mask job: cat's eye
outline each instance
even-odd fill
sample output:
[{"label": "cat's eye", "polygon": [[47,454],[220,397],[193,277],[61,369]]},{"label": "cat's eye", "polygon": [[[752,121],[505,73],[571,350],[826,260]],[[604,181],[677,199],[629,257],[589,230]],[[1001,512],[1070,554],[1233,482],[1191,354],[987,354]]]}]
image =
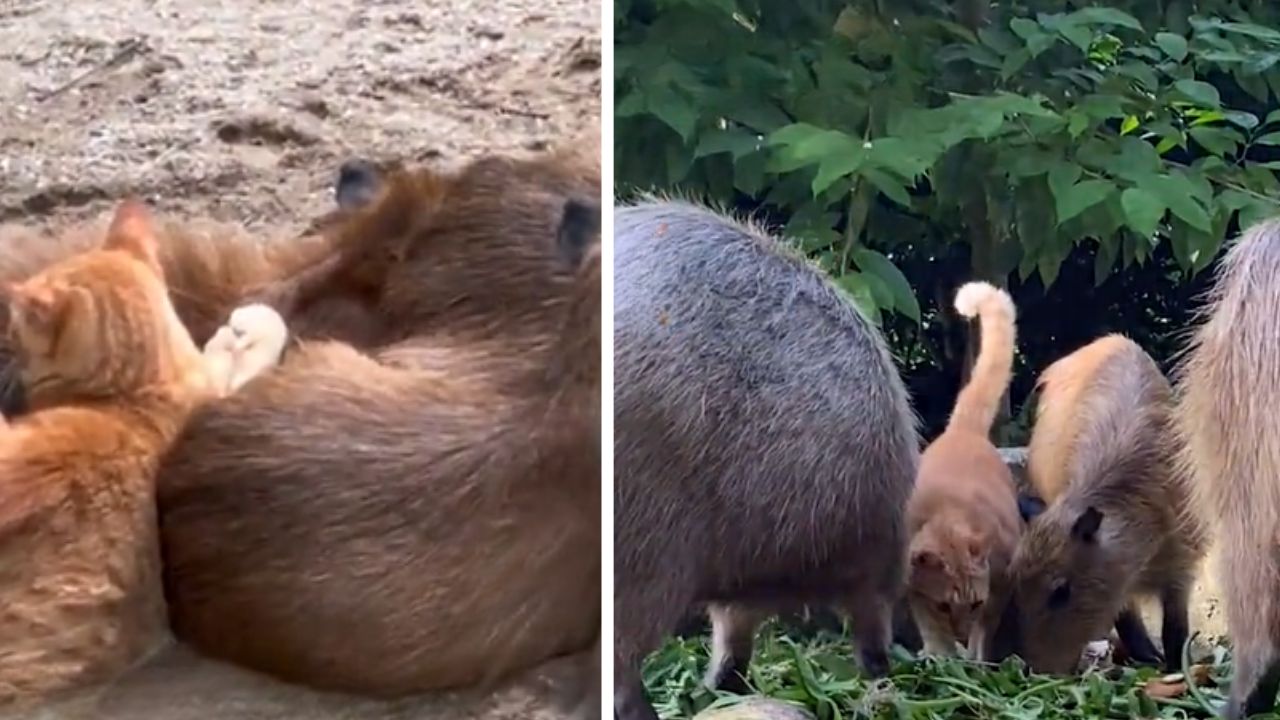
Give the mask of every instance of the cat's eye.
[{"label": "cat's eye", "polygon": [[1066,606],[1070,599],[1070,584],[1064,581],[1055,585],[1049,595],[1047,602],[1047,607],[1052,610],[1059,609]]},{"label": "cat's eye", "polygon": [[951,608],[950,604],[945,601],[941,601],[936,603],[936,607],[939,612],[943,614],[950,614]]}]

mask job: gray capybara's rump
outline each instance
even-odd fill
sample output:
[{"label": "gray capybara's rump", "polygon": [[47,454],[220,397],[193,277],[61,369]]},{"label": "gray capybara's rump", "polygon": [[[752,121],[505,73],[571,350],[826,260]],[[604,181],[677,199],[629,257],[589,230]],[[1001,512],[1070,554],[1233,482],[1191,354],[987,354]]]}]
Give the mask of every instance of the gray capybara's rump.
[{"label": "gray capybara's rump", "polygon": [[[919,443],[906,392],[879,332],[825,276],[788,248],[750,227],[688,203],[660,201],[619,208],[615,215],[615,567],[617,713],[622,719],[654,717],[636,696],[638,661],[655,647],[690,607],[709,603],[754,605],[803,602],[833,603],[850,612],[864,662],[882,668],[893,603],[901,588],[905,547],[904,509],[915,474]],[[744,667],[741,643],[729,643],[739,649],[717,647],[717,661]]]}]

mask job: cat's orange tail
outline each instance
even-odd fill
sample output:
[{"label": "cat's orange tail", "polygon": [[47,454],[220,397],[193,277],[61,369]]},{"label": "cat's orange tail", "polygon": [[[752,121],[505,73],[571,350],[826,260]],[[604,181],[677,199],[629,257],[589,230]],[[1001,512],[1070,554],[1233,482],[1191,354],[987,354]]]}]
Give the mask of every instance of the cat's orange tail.
[{"label": "cat's orange tail", "polygon": [[1000,401],[1011,379],[1014,349],[1016,340],[1016,312],[1014,304],[1008,293],[985,282],[970,282],[960,288],[955,299],[955,308],[965,318],[979,317],[981,324],[981,346],[969,381],[959,393],[947,429],[961,428],[983,435],[988,434],[994,421]]}]

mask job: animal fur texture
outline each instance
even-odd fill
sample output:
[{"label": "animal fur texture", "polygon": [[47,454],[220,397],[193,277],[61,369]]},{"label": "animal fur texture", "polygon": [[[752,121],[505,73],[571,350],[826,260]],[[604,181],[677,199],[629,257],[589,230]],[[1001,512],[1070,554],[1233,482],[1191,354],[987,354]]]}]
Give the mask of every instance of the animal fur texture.
[{"label": "animal fur texture", "polygon": [[594,267],[567,259],[561,241],[569,207],[586,199],[598,207],[599,169],[573,165],[556,154],[530,159],[483,157],[451,174],[405,169],[386,176],[372,202],[333,225],[334,252],[263,293],[291,324],[333,298],[345,298],[375,323],[332,327],[356,343],[301,341],[278,368],[245,386],[234,396],[196,412],[161,469],[158,492],[167,595],[176,636],[210,656],[317,688],[385,697],[490,684],[554,657],[587,650],[600,636],[600,406],[598,329],[582,325],[599,311],[598,227]]},{"label": "animal fur texture", "polygon": [[1031,520],[1015,555],[1013,570],[1022,655],[1034,669],[1061,674],[1073,670],[1086,643],[1106,635],[1113,623],[1131,657],[1142,662],[1157,662],[1160,657],[1132,601],[1140,595],[1157,595],[1162,606],[1162,639],[1167,667],[1177,669],[1188,630],[1188,597],[1204,547],[1203,531],[1190,515],[1186,483],[1175,462],[1176,443],[1171,438],[1172,391],[1154,361],[1130,339],[1110,334],[1057,361],[1040,377],[1040,408],[1032,437],[1031,481],[1040,496],[1049,499],[1046,510]]},{"label": "animal fur texture", "polygon": [[[265,241],[230,224],[174,218],[157,218],[154,222],[160,263],[164,271],[172,305],[198,345],[206,343],[248,292],[309,265],[328,251],[329,239],[323,235]],[[17,282],[56,262],[97,246],[107,228],[105,220],[93,220],[54,231],[12,224],[0,225],[0,282]],[[12,357],[12,347],[0,332],[0,411],[11,418],[27,409]],[[301,318],[291,325],[293,333],[308,337],[324,336],[323,327],[314,333],[315,324]],[[7,327],[7,318],[0,312],[0,331]]]},{"label": "animal fur texture", "polygon": [[[711,603],[714,616],[735,613],[747,621],[721,630],[737,649],[716,653],[720,663],[740,673],[749,661],[753,611],[787,603],[837,604],[850,612],[864,667],[873,675],[885,672],[893,606],[903,589],[906,539],[905,508],[916,470],[919,440],[907,395],[882,338],[868,320],[818,270],[759,231],[687,202],[651,201],[615,210],[614,342],[615,382],[615,714],[622,720],[654,719],[640,680],[639,665],[690,608]],[[712,679],[729,675],[713,666]]]},{"label": "animal fur texture", "polygon": [[[150,215],[142,205],[132,201],[121,204],[99,247],[70,255],[5,288],[9,339],[33,413],[0,424],[0,598],[0,701],[27,704],[64,690],[114,679],[164,639],[166,621],[161,583],[153,482],[158,462],[193,407],[212,396],[214,376],[170,303]],[[227,373],[238,370],[235,362],[228,362]]]},{"label": "animal fur texture", "polygon": [[947,428],[924,451],[907,514],[911,535],[908,598],[928,654],[953,655],[957,641],[966,645],[972,657],[987,660],[1007,600],[1008,586],[1007,570],[1019,538],[1022,525],[1012,476],[988,435],[1010,380],[1016,341],[1016,311],[1010,295],[986,282],[971,282],[959,289],[954,303],[961,316],[981,318],[981,347],[969,380],[959,394]]},{"label": "animal fur texture", "polygon": [[1280,221],[1268,220],[1246,230],[1221,261],[1217,277],[1203,312],[1203,320],[1179,369],[1179,432],[1184,441],[1182,459],[1192,479],[1197,512],[1216,533],[1220,580],[1233,652],[1234,674],[1225,715],[1232,720],[1273,710],[1280,684],[1280,508],[1280,433],[1277,396],[1280,391],[1280,362],[1275,343],[1280,336],[1280,314],[1275,310],[1276,289],[1280,287]]}]

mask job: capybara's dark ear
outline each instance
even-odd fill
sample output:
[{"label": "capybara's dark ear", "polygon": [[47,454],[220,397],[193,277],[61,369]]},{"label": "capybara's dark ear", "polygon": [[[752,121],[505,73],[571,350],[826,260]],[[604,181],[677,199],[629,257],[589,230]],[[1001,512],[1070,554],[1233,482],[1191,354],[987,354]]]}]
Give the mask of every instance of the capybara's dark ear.
[{"label": "capybara's dark ear", "polygon": [[353,159],[346,162],[340,167],[334,189],[336,202],[340,210],[357,210],[369,204],[376,196],[382,185],[382,174],[373,162],[362,159]]},{"label": "capybara's dark ear", "polygon": [[1017,497],[1018,509],[1023,520],[1028,523],[1036,517],[1043,513],[1046,508],[1045,502],[1040,498],[1036,496],[1024,493],[1019,493]]},{"label": "capybara's dark ear", "polygon": [[1094,543],[1103,518],[1103,513],[1091,505],[1082,512],[1073,525],[1072,530],[1072,536],[1078,540],[1088,543]]},{"label": "capybara's dark ear", "polygon": [[571,267],[579,267],[589,245],[598,238],[601,231],[601,208],[599,203],[581,198],[571,198],[565,202],[557,238],[558,248]]}]

